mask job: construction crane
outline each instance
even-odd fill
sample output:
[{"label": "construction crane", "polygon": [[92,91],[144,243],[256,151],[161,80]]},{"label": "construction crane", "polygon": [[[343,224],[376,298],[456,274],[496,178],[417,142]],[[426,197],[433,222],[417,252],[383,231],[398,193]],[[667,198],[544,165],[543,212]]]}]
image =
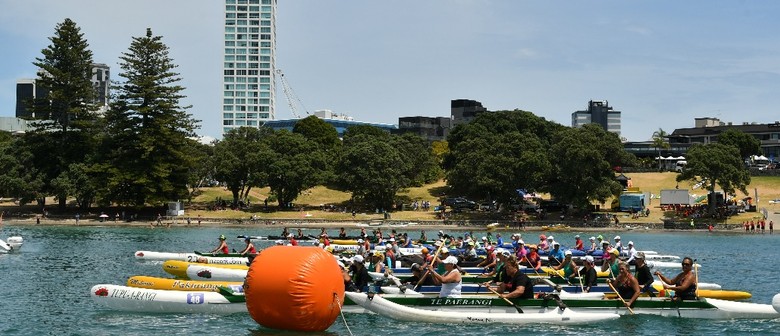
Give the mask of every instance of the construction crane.
[{"label": "construction crane", "polygon": [[285,77],[283,72],[279,68],[275,71],[279,75],[283,90],[290,109],[294,117],[300,119],[301,117],[296,106],[296,102],[301,106],[306,115],[310,115],[309,111],[306,108],[298,97],[292,89]]}]

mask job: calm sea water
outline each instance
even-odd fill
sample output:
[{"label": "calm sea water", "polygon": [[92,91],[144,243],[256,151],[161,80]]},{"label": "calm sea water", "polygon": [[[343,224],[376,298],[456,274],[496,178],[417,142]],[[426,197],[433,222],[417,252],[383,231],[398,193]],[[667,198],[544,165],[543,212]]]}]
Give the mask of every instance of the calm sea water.
[{"label": "calm sea water", "polygon": [[[132,256],[136,250],[179,252],[213,249],[220,234],[228,236],[278,234],[280,229],[210,227],[157,229],[134,227],[93,227],[17,226],[7,222],[0,236],[22,235],[26,243],[20,254],[0,255],[0,335],[189,335],[193,334],[230,335],[296,335],[289,332],[270,330],[257,325],[248,314],[220,315],[145,314],[112,311],[97,305],[90,299],[89,290],[95,284],[125,284],[128,277],[135,275],[166,276],[158,262],[139,262]],[[654,233],[630,231],[619,233],[625,243],[632,239],[639,249],[696,258],[703,266],[700,273],[700,281],[717,283],[728,289],[749,291],[754,295],[750,302],[771,303],[772,296],[780,291],[779,251],[780,235],[744,235],[729,233],[690,233],[672,232]],[[715,321],[647,316],[625,316],[616,321],[601,325],[563,327],[539,325],[523,326],[499,325],[492,326],[472,325],[407,324],[368,314],[344,314],[353,335],[467,335],[471,334],[502,335],[533,333],[572,335],[590,334],[669,335],[738,334],[780,334],[780,320],[747,320]],[[345,323],[340,318],[322,335],[350,335]],[[557,240],[567,244],[573,244],[575,232],[554,233]],[[524,232],[525,239],[533,242],[540,232]],[[240,248],[243,244],[239,239],[231,239],[231,247]],[[616,232],[600,232],[611,239]],[[433,237],[438,230],[428,230],[427,235]],[[308,229],[308,233],[317,234],[320,229]],[[420,230],[408,230],[416,238]],[[350,230],[349,234],[357,234],[358,230]]]}]

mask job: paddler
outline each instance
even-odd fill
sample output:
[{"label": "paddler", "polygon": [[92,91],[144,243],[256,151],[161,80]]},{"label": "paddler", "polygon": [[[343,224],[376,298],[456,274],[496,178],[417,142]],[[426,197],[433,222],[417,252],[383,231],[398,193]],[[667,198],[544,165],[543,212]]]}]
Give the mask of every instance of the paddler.
[{"label": "paddler", "polygon": [[584,251],[584,244],[579,235],[575,235],[575,245],[574,249],[582,251]]},{"label": "paddler", "polygon": [[245,241],[246,245],[245,249],[240,252],[241,255],[246,255],[248,254],[253,255],[257,254],[257,251],[255,247],[251,241],[251,239],[249,236],[245,236]]},{"label": "paddler", "polygon": [[607,255],[609,259],[605,259],[601,269],[602,272],[609,272],[612,278],[616,277],[619,273],[618,258],[619,253],[616,249],[612,249]]},{"label": "paddler", "polygon": [[228,254],[229,250],[228,246],[226,242],[226,238],[224,235],[220,235],[219,238],[220,243],[218,247],[211,251],[209,252],[212,254],[217,254],[218,251],[221,254]]},{"label": "paddler", "polygon": [[595,240],[596,238],[592,236],[589,239],[591,246],[586,252],[586,254],[591,255],[597,250],[598,250],[598,247]]},{"label": "paddler", "polygon": [[384,261],[385,257],[383,253],[379,251],[375,251],[370,260],[370,262],[368,268],[370,272],[383,273],[384,273],[385,269],[385,266]]},{"label": "paddler", "polygon": [[559,265],[551,267],[557,271],[563,269],[563,277],[567,282],[571,283],[571,279],[577,274],[578,268],[572,259],[572,254],[571,250],[567,250],[564,254],[565,255],[563,261]]},{"label": "paddler", "polygon": [[516,257],[510,256],[504,265],[506,276],[503,283],[499,286],[498,291],[500,297],[508,299],[514,298],[527,299],[531,299],[534,297],[533,284],[530,278],[524,273],[519,271],[518,261]]},{"label": "paddler", "polygon": [[689,257],[685,257],[682,262],[682,272],[678,274],[675,278],[671,279],[666,278],[660,271],[656,271],[655,273],[663,283],[663,287],[668,290],[675,290],[675,299],[686,300],[697,300],[696,292],[697,286],[695,275],[692,271],[693,265],[693,260]]},{"label": "paddler", "polygon": [[[552,244],[552,248],[548,255],[548,262],[550,266],[556,266],[560,265],[564,262],[565,256],[564,252],[560,248],[560,243],[555,240]],[[567,251],[568,252],[571,256],[571,251]]]},{"label": "paddler", "polygon": [[294,237],[292,233],[291,233],[287,235],[288,243],[291,246],[298,246],[298,242],[297,241]]},{"label": "paddler", "polygon": [[592,287],[597,286],[597,272],[595,268],[594,259],[592,256],[589,255],[585,257],[584,267],[582,271],[580,271],[583,277],[583,286],[585,292],[590,292]]},{"label": "paddler", "polygon": [[645,260],[645,255],[643,252],[639,252],[634,255],[635,265],[635,276],[641,288],[641,292],[647,293],[652,297],[656,296],[655,295],[652,285],[654,281],[653,276]]},{"label": "paddler", "polygon": [[433,266],[429,265],[428,270],[433,277],[436,284],[440,284],[442,286],[438,297],[458,297],[461,295],[462,279],[459,271],[455,271],[458,261],[457,257],[449,256],[443,262],[446,272],[442,275],[440,275],[434,271]]},{"label": "paddler", "polygon": [[363,256],[359,255],[355,255],[352,259],[352,263],[350,267],[352,282],[355,286],[353,289],[354,291],[361,292],[366,289],[370,281],[370,277],[366,268],[363,264],[364,260]]},{"label": "paddler", "polygon": [[628,263],[621,261],[618,264],[619,273],[615,280],[609,279],[606,281],[616,284],[615,287],[619,296],[625,300],[628,307],[633,307],[633,304],[639,296],[641,291],[637,279],[630,273]]},{"label": "paddler", "polygon": [[527,266],[532,268],[538,271],[540,270],[542,265],[540,255],[539,257],[538,251],[538,247],[535,245],[529,245],[530,250],[526,256],[525,261]]}]

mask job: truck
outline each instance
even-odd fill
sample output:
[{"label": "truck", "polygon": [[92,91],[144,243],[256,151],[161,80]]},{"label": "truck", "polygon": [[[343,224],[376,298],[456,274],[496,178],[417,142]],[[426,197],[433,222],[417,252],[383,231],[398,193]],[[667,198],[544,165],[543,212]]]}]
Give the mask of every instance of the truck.
[{"label": "truck", "polygon": [[689,190],[685,189],[662,189],[660,192],[661,201],[660,202],[661,205],[689,205],[694,204],[689,193]]}]

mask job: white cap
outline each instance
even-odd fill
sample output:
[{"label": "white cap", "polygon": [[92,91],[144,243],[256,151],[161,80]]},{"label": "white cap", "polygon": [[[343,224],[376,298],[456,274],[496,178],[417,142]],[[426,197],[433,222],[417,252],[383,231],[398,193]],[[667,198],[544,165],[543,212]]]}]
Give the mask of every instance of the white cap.
[{"label": "white cap", "polygon": [[362,239],[358,239],[357,241],[358,243],[362,243],[365,241]]},{"label": "white cap", "polygon": [[287,237],[290,238],[294,237],[294,236],[291,232],[290,235],[289,233]]},{"label": "white cap", "polygon": [[450,264],[457,265],[458,261],[457,257],[451,256],[448,257],[443,260],[444,265],[445,264]]},{"label": "white cap", "polygon": [[560,243],[556,241],[555,241],[551,244],[554,246],[560,246]]},{"label": "white cap", "polygon": [[547,240],[554,240],[554,237],[553,236],[549,236],[548,238],[547,236]]},{"label": "white cap", "polygon": [[282,240],[276,240],[275,243],[277,245],[283,245],[284,243],[284,241]]},{"label": "white cap", "polygon": [[395,240],[395,238],[390,238],[389,240],[390,242],[394,242]]},{"label": "white cap", "polygon": [[572,255],[572,254],[571,250],[566,250],[564,254],[567,255]]},{"label": "white cap", "polygon": [[634,245],[633,241],[629,241],[628,244],[629,245]]},{"label": "white cap", "polygon": [[441,253],[448,253],[450,252],[448,248],[446,247],[442,247],[441,249]]},{"label": "white cap", "polygon": [[585,257],[585,261],[587,262],[591,262],[590,263],[594,262],[594,258],[592,256],[588,255]]},{"label": "white cap", "polygon": [[589,238],[589,240],[594,241],[596,238],[592,236]]},{"label": "white cap", "polygon": [[438,232],[442,234],[443,234],[443,230],[439,230]]},{"label": "white cap", "polygon": [[487,238],[483,236],[482,238],[481,236],[481,240],[487,240]]},{"label": "white cap", "polygon": [[575,238],[580,238],[580,236],[579,235],[575,235]]},{"label": "white cap", "polygon": [[345,264],[340,261],[337,261],[337,263],[341,268],[345,268]]},{"label": "white cap", "polygon": [[523,240],[519,240],[518,243],[518,244],[523,245],[524,243],[524,241]]},{"label": "white cap", "polygon": [[365,260],[364,259],[362,255],[355,255],[352,259],[353,262],[357,262],[361,263]]},{"label": "white cap", "polygon": [[621,239],[620,236],[616,236],[615,235],[614,240],[620,240]]},{"label": "white cap", "polygon": [[515,236],[518,236],[516,237],[521,238],[522,236],[522,234],[518,233],[516,233]]}]

